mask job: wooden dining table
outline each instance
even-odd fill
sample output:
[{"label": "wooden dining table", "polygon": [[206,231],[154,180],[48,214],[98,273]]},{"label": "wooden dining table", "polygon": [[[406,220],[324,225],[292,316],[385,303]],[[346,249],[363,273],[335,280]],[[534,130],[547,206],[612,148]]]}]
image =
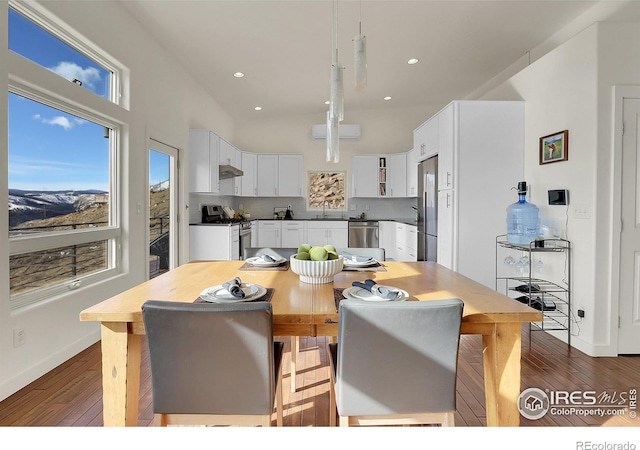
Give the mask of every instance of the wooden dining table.
[{"label": "wooden dining table", "polygon": [[521,324],[542,321],[542,313],[434,262],[410,262],[384,261],[382,270],[370,272],[344,270],[335,276],[333,283],[313,284],[301,282],[293,270],[245,270],[245,261],[199,261],[185,264],[86,309],[80,313],[80,320],[101,322],[103,405],[103,421],[105,426],[133,426],[137,425],[141,361],[142,337],[145,333],[141,310],[142,304],[149,299],[185,302],[195,302],[203,290],[238,277],[245,283],[250,283],[273,289],[270,300],[272,304],[274,336],[337,336],[339,318],[334,297],[335,289],[351,287],[353,281],[363,281],[369,277],[378,283],[406,290],[412,300],[425,301],[456,297],[463,300],[464,307],[461,333],[482,335],[486,417],[488,426],[519,426],[520,418],[517,402],[521,387]]}]

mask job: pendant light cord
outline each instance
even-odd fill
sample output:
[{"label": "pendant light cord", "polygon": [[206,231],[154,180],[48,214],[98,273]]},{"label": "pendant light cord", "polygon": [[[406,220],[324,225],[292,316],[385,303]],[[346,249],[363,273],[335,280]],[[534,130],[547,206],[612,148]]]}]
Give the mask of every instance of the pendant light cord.
[{"label": "pendant light cord", "polygon": [[333,5],[333,43],[332,41],[333,47],[333,65],[337,67],[338,59],[338,13],[337,0],[334,0]]}]

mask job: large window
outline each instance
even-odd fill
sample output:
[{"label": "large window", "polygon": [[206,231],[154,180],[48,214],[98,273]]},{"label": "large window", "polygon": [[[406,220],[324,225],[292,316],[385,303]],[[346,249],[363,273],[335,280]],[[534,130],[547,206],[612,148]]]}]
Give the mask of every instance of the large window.
[{"label": "large window", "polygon": [[[112,106],[119,102],[117,87],[120,79],[116,63],[111,62],[83,38],[66,34],[64,26],[48,16],[40,6],[23,2],[10,2],[9,29],[8,161],[10,280],[11,309],[19,308],[114,275],[118,270],[118,254],[120,235],[118,200],[118,165],[124,120]],[[72,88],[61,89],[60,76],[68,80]],[[98,96],[87,96],[86,90]]]},{"label": "large window", "polygon": [[326,212],[332,209],[345,210],[345,172],[334,172],[308,171],[308,210],[322,210]]}]

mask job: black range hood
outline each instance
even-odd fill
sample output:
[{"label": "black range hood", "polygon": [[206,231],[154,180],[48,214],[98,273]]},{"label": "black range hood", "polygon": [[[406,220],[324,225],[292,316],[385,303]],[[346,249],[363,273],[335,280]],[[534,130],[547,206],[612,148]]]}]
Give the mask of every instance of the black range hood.
[{"label": "black range hood", "polygon": [[219,165],[219,179],[227,179],[236,177],[243,176],[243,171],[237,168],[230,165]]}]

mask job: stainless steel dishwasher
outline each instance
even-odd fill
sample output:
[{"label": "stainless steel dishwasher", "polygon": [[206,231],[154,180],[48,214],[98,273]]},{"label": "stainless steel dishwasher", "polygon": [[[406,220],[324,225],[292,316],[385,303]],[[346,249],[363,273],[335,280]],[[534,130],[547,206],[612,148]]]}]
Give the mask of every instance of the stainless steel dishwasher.
[{"label": "stainless steel dishwasher", "polygon": [[348,230],[348,239],[349,247],[354,248],[379,248],[379,230],[378,221],[349,221]]}]

